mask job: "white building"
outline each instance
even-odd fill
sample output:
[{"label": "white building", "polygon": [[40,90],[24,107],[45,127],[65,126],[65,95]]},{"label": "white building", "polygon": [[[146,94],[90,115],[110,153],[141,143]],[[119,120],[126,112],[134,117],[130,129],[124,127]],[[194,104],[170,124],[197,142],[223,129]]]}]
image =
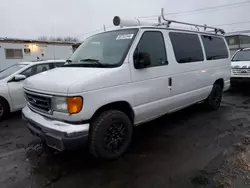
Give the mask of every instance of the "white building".
[{"label": "white building", "polygon": [[245,31],[241,31],[231,32],[227,33],[225,36],[226,39],[230,50],[231,56],[238,50],[241,49],[246,48],[250,48],[250,30],[243,30]]},{"label": "white building", "polygon": [[67,42],[50,42],[46,41],[30,40],[21,39],[5,38],[0,38],[0,71],[16,63],[26,61],[46,60],[53,59],[68,59],[71,54],[73,53],[75,45],[77,47],[77,43]]}]

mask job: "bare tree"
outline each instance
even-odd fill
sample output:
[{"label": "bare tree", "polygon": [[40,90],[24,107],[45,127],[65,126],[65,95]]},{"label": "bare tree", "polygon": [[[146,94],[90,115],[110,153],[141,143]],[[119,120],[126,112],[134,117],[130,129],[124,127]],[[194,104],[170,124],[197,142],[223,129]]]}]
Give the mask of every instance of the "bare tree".
[{"label": "bare tree", "polygon": [[52,42],[56,41],[56,38],[51,36],[49,39],[49,41],[54,41]]},{"label": "bare tree", "polygon": [[63,41],[63,38],[59,36],[57,38],[56,36],[56,41]]},{"label": "bare tree", "polygon": [[51,36],[49,39],[49,41],[57,42],[58,41],[63,41],[62,37],[55,37]]},{"label": "bare tree", "polygon": [[48,41],[48,37],[46,36],[40,36],[39,35],[38,40],[43,41]]},{"label": "bare tree", "polygon": [[78,42],[79,40],[79,39],[75,37],[67,36],[68,37],[64,37],[64,41],[67,42]]},{"label": "bare tree", "polygon": [[67,42],[71,41],[71,37],[69,36],[66,37],[65,36],[63,40],[66,42]]},{"label": "bare tree", "polygon": [[78,38],[69,36],[65,37],[58,36],[56,37],[53,36],[49,37],[44,36],[40,36],[39,38],[38,36],[38,40],[42,41],[46,41],[61,42],[79,42],[79,39]]}]

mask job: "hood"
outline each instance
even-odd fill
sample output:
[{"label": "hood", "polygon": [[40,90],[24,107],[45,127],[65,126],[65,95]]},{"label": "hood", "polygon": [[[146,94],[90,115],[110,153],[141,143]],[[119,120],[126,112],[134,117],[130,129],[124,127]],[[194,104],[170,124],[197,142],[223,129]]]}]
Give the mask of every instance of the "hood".
[{"label": "hood", "polygon": [[250,61],[231,61],[231,66],[240,66],[237,68],[241,68],[245,66],[246,66],[246,68],[250,67]]},{"label": "hood", "polygon": [[110,69],[102,68],[89,68],[61,67],[63,68],[58,68],[35,75],[25,80],[24,84],[24,88],[32,90],[40,91],[57,94],[66,94],[68,93],[68,89],[72,84],[78,80],[85,81],[91,79],[94,75],[99,74],[104,71],[108,71]]}]

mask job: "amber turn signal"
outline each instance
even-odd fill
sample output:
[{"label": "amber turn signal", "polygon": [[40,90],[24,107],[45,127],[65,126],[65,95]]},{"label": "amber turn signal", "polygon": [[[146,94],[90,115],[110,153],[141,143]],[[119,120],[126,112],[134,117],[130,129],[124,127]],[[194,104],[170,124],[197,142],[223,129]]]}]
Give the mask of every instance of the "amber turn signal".
[{"label": "amber turn signal", "polygon": [[82,108],[83,104],[83,98],[81,97],[69,97],[67,98],[67,102],[68,112],[71,114],[75,114],[80,112]]}]

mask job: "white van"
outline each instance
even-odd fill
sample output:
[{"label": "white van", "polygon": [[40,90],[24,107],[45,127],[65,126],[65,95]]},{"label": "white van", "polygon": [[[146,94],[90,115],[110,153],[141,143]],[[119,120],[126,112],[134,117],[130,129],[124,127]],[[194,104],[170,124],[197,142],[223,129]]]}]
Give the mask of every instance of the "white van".
[{"label": "white van", "polygon": [[[219,108],[221,102],[223,90],[227,90],[230,85],[230,62],[229,51],[224,37],[218,33],[218,28],[214,33],[174,29],[167,27],[165,23],[160,26],[135,26],[101,33],[88,38],[84,42],[68,60],[68,65],[33,77],[25,81],[24,87],[28,104],[23,110],[23,118],[28,121],[28,127],[33,134],[42,138],[48,146],[61,151],[75,148],[87,143],[93,156],[105,159],[113,159],[122,155],[126,150],[131,142],[133,127],[159,117],[165,114],[173,112],[202,101],[211,109],[215,110]],[[128,22],[115,17],[114,21],[115,25]]]}]

